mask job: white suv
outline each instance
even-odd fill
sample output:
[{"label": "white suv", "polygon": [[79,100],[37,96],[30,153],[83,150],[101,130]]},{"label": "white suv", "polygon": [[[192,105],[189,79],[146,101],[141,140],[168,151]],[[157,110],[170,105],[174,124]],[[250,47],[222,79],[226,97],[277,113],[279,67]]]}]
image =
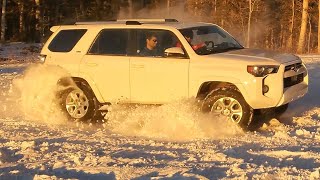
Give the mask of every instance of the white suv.
[{"label": "white suv", "polygon": [[[69,72],[76,85],[62,92],[60,97],[62,106],[66,111],[69,118],[84,121],[93,120],[99,113],[99,109],[102,105],[114,102],[124,103],[161,104],[182,98],[197,98],[201,104],[202,111],[217,113],[226,116],[244,128],[248,126],[252,119],[254,110],[278,107],[282,111],[286,109],[289,103],[305,95],[308,90],[308,74],[305,66],[299,57],[291,54],[282,54],[261,50],[244,48],[229,34],[219,26],[207,23],[185,23],[172,19],[129,19],[106,22],[82,22],[71,25],[54,26],[50,29],[53,33],[44,46],[41,52],[41,60],[46,64],[61,66]],[[150,40],[151,33],[156,44],[154,49],[157,53],[149,56],[142,52]],[[65,86],[71,85],[64,78],[59,83]]]}]

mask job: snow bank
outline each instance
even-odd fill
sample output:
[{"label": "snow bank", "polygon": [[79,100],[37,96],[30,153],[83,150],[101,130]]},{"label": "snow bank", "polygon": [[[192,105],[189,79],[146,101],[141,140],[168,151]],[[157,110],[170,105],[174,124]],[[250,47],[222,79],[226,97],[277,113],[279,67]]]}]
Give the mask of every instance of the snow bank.
[{"label": "snow bank", "polygon": [[29,63],[38,60],[38,56],[41,49],[42,45],[38,43],[32,43],[34,44],[19,42],[14,42],[10,43],[0,43],[0,66],[4,64],[21,63]]}]

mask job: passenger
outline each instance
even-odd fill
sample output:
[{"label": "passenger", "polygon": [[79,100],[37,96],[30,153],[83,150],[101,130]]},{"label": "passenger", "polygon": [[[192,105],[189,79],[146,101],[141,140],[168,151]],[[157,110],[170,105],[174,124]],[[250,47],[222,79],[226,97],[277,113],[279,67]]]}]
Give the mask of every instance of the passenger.
[{"label": "passenger", "polygon": [[140,53],[141,56],[159,56],[159,53],[157,49],[158,38],[157,37],[155,34],[149,33],[151,34],[147,34],[146,41],[146,46]]},{"label": "passenger", "polygon": [[[191,30],[186,30],[188,31],[183,31],[182,33],[185,38],[191,46],[194,49],[192,50],[197,50],[207,45],[204,44],[206,43],[200,43],[195,45],[191,45],[193,44],[191,43],[193,38],[193,31]],[[176,46],[177,47],[182,47],[182,45],[179,41]]]}]

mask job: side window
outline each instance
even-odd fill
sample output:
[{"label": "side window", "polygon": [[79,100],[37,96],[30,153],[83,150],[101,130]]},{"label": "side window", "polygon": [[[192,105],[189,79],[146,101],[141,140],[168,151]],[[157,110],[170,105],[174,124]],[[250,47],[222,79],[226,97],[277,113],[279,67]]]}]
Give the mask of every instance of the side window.
[{"label": "side window", "polygon": [[94,43],[89,51],[89,54],[111,55],[127,55],[128,37],[128,30],[110,29],[106,30],[102,30],[99,34]]},{"label": "side window", "polygon": [[48,47],[49,50],[53,52],[70,52],[81,38],[85,33],[88,30],[84,29],[74,29],[70,30],[61,30],[54,38],[51,42]]},{"label": "side window", "polygon": [[178,42],[179,42],[177,36],[176,38],[175,34],[170,31],[166,30],[150,30],[144,29],[146,30],[137,30],[137,39],[136,37],[137,42],[136,47],[137,47],[136,54],[138,56],[143,56],[162,57],[166,57],[164,52],[167,48],[176,47]]}]

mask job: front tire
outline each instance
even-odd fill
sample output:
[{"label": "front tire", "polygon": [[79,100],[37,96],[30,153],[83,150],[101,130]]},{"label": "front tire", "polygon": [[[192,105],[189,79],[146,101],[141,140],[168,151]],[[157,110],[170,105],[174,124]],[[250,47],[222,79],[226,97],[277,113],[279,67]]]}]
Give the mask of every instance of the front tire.
[{"label": "front tire", "polygon": [[220,88],[212,91],[207,95],[202,104],[202,108],[201,108],[203,112],[214,113],[220,115],[225,116],[230,120],[231,120],[239,125],[242,129],[246,130],[248,127],[250,122],[251,122],[253,115],[253,109],[248,105],[239,91],[232,87],[229,87],[225,88]]},{"label": "front tire", "polygon": [[285,113],[289,106],[289,104],[285,104],[283,105],[282,105],[278,107],[275,108],[275,113],[276,117],[280,117],[281,115]]}]

